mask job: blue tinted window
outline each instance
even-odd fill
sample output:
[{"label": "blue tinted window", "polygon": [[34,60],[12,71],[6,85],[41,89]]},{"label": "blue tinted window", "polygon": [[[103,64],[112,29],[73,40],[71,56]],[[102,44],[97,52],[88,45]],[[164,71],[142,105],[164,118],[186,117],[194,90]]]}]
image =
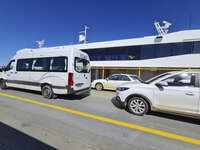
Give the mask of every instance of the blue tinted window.
[{"label": "blue tinted window", "polygon": [[[82,50],[89,54],[91,60],[93,61],[98,60],[96,61],[101,61],[108,60],[106,61],[115,60],[137,60],[148,59],[164,57],[180,55],[187,54],[194,52],[196,53],[200,53],[200,42],[195,43],[195,45],[192,43],[194,42],[182,42],[178,43],[160,44],[145,45],[137,46],[115,47],[109,48],[92,49],[88,50]],[[193,47],[194,47],[194,51],[193,51]]]},{"label": "blue tinted window", "polygon": [[155,45],[145,45],[141,46],[141,59],[151,59],[155,57]]},{"label": "blue tinted window", "polygon": [[165,57],[173,55],[172,54],[172,48],[171,44],[157,44],[156,47],[156,56],[157,58],[161,57]]},{"label": "blue tinted window", "polygon": [[193,45],[193,43],[191,42],[184,42],[183,45],[183,54],[188,54],[192,53]]},{"label": "blue tinted window", "polygon": [[195,41],[197,42],[194,42],[194,47],[193,52],[196,53],[200,53],[200,42],[199,41]]}]

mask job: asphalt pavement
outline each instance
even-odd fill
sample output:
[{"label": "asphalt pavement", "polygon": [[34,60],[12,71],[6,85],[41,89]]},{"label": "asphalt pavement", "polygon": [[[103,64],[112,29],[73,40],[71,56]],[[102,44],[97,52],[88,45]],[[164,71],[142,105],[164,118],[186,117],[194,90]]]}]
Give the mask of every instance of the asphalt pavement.
[{"label": "asphalt pavement", "polygon": [[[57,149],[68,150],[66,149],[81,150],[113,150],[111,149],[119,150],[167,150],[171,149],[176,150],[200,150],[200,144],[194,144],[188,140],[187,142],[173,138],[170,138],[156,134],[156,131],[160,131],[179,136],[200,141],[200,120],[191,118],[157,112],[153,112],[144,116],[134,116],[121,107],[115,99],[115,93],[110,91],[99,92],[92,90],[90,95],[87,94],[79,96],[58,96],[57,98],[49,100],[42,97],[39,92],[15,89],[0,90],[0,93],[4,93],[16,97],[0,96],[0,150],[17,150],[48,149],[52,150]],[[122,124],[124,123],[155,130],[155,132],[144,132],[137,129],[127,127]],[[38,103],[20,100],[24,98]],[[115,124],[115,121],[124,122],[120,124]],[[39,103],[49,104],[46,106]],[[111,122],[105,120],[112,119]],[[91,114],[95,117],[90,117]],[[101,116],[103,119],[99,119]]]}]

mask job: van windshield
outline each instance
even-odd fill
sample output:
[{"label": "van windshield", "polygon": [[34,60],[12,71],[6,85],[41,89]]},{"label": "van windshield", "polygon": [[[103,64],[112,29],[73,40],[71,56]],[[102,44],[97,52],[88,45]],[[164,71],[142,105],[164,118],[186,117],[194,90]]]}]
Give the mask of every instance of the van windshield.
[{"label": "van windshield", "polygon": [[80,73],[89,73],[90,71],[90,62],[88,60],[77,57],[75,57],[75,70]]}]

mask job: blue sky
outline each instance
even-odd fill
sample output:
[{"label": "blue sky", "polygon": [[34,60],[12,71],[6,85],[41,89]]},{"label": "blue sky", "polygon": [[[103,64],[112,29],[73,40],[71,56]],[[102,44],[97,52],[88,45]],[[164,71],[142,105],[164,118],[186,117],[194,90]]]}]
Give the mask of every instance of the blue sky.
[{"label": "blue sky", "polygon": [[14,0],[1,0],[0,5],[0,66],[5,65],[17,50],[24,48],[37,48],[35,41],[44,39],[46,41],[45,45],[46,47],[53,46],[73,44],[78,43],[78,33],[83,29],[83,25],[86,24],[90,26],[90,30],[88,32],[88,41],[90,42],[116,40],[139,37],[157,34],[153,24],[154,20],[162,21],[167,20],[173,24],[169,31],[171,32],[188,29],[200,29],[200,21],[199,17],[200,9],[200,0],[169,0],[165,1],[159,0],[98,0],[100,1],[92,0]]}]

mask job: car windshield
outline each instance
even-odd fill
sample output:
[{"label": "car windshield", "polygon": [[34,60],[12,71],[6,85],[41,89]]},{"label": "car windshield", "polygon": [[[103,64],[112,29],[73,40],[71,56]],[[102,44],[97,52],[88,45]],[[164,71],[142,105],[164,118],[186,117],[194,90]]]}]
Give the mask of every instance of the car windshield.
[{"label": "car windshield", "polygon": [[170,75],[170,73],[166,73],[159,75],[148,80],[143,83],[149,84],[157,80],[158,79],[168,75]]}]

